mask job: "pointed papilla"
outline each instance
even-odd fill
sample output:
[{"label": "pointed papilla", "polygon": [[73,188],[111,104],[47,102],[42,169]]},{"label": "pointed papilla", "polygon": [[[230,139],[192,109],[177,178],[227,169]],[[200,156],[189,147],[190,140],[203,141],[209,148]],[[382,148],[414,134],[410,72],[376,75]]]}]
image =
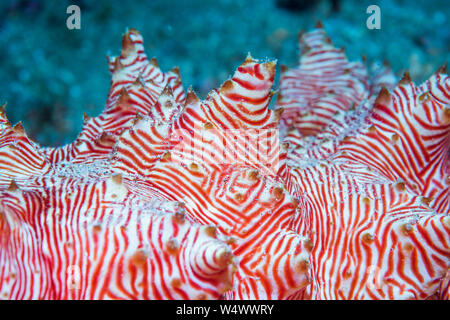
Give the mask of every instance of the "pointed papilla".
[{"label": "pointed papilla", "polygon": [[14,192],[18,190],[19,188],[15,181],[13,180],[12,179],[7,189],[8,192]]},{"label": "pointed papilla", "polygon": [[391,100],[391,96],[389,92],[386,87],[383,86],[378,96],[375,101],[375,105],[378,104],[383,105],[387,105],[389,104]]},{"label": "pointed papilla", "polygon": [[219,90],[219,91],[221,94],[225,94],[229,91],[233,89],[234,85],[233,81],[229,79],[224,82]]},{"label": "pointed papilla", "polygon": [[199,99],[195,93],[192,89],[192,87],[189,87],[188,92],[186,98],[186,105],[193,105],[199,103],[200,100]]},{"label": "pointed papilla", "polygon": [[126,32],[122,38],[122,47],[121,56],[124,58],[128,57],[135,49],[134,44],[130,36],[130,31]]},{"label": "pointed papilla", "polygon": [[409,71],[407,71],[409,70],[405,71],[402,78],[399,82],[400,85],[404,84],[408,84],[412,82]]},{"label": "pointed papilla", "polygon": [[159,68],[159,65],[156,58],[154,56],[149,62],[151,65],[157,68]]}]

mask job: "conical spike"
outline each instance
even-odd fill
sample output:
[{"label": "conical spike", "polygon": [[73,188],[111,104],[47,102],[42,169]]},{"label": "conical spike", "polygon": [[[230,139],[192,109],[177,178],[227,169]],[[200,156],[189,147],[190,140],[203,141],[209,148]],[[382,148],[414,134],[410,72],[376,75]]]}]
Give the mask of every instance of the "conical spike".
[{"label": "conical spike", "polygon": [[273,96],[279,93],[279,89],[275,90],[271,90],[269,94],[269,99],[272,99]]},{"label": "conical spike", "polygon": [[126,103],[127,103],[130,98],[130,97],[126,88],[124,87],[122,87],[118,101],[119,104]]},{"label": "conical spike", "polygon": [[170,71],[178,75],[178,77],[180,77],[181,79],[180,71],[178,66],[174,66],[176,67],[173,67]]},{"label": "conical spike", "polygon": [[155,67],[159,68],[159,66],[156,58],[154,57],[148,62]]},{"label": "conical spike", "polygon": [[376,104],[386,105],[389,104],[391,100],[391,96],[389,92],[386,87],[383,86],[378,96],[375,101],[375,105]]},{"label": "conical spike", "polygon": [[307,45],[303,46],[303,47],[301,51],[301,55],[307,54],[311,49],[312,48]]},{"label": "conical spike", "polygon": [[12,128],[14,132],[18,134],[19,135],[26,135],[25,130],[21,121],[19,122]]},{"label": "conical spike", "polygon": [[0,117],[6,117],[5,111],[7,104],[8,103],[4,103],[4,104],[0,106]]},{"label": "conical spike", "polygon": [[134,86],[143,87],[145,86],[145,81],[143,79],[141,74],[139,74],[136,78],[132,85]]},{"label": "conical spike", "polygon": [[217,227],[215,226],[205,226],[204,229],[205,234],[210,237],[215,238],[217,237]]},{"label": "conical spike", "polygon": [[114,145],[115,141],[111,139],[111,135],[106,132],[103,132],[99,138],[97,139],[97,143],[98,142],[102,144]]},{"label": "conical spike", "polygon": [[284,108],[281,108],[274,110],[275,114],[275,118],[277,122],[278,121],[280,120],[282,115],[284,111]]},{"label": "conical spike", "polygon": [[270,74],[274,74],[275,72],[277,61],[268,61],[270,62],[263,63],[262,66],[266,68],[266,69]]},{"label": "conical spike", "polygon": [[302,42],[302,38],[305,33],[305,32],[304,30],[300,30],[298,33],[297,37],[299,42]]},{"label": "conical spike", "polygon": [[134,50],[134,44],[130,36],[129,32],[127,32],[123,35],[122,40],[122,46],[121,57],[125,58],[129,56]]},{"label": "conical spike", "polygon": [[443,65],[438,68],[437,73],[444,74],[448,73],[447,72],[447,62],[444,62]]},{"label": "conical spike", "polygon": [[123,179],[122,174],[116,174],[111,177],[111,178],[113,182],[119,185],[121,185],[123,181]]},{"label": "conical spike", "polygon": [[232,263],[233,256],[232,252],[224,248],[219,252],[218,253],[216,257],[217,257],[218,265],[220,267],[223,269]]},{"label": "conical spike", "polygon": [[13,180],[11,180],[10,184],[7,189],[8,192],[14,192],[18,190],[19,188],[15,181]]},{"label": "conical spike", "polygon": [[87,122],[92,118],[89,116],[84,112],[83,113],[83,120],[85,124]]},{"label": "conical spike", "polygon": [[324,28],[323,24],[321,20],[318,20],[315,25],[315,28],[318,28],[323,29]]},{"label": "conical spike", "polygon": [[120,57],[116,57],[114,61],[113,70],[114,73],[120,72],[124,67],[120,60]]},{"label": "conical spike", "polygon": [[167,84],[161,93],[160,97],[163,96],[173,97],[173,92],[172,88],[168,85]]},{"label": "conical spike", "polygon": [[407,71],[409,70],[405,71],[402,78],[399,82],[400,85],[404,84],[408,84],[412,81],[410,75],[409,71]]},{"label": "conical spike", "polygon": [[223,94],[224,94],[229,91],[233,89],[234,85],[233,81],[229,79],[224,82],[219,90],[220,93]]},{"label": "conical spike", "polygon": [[128,28],[128,33],[130,34],[134,34],[138,36],[139,36],[141,35],[139,31],[138,30],[134,28],[130,28],[129,30]]},{"label": "conical spike", "polygon": [[251,55],[251,54],[249,51],[248,53],[245,60],[242,64],[243,65],[245,65],[251,63],[256,62]]},{"label": "conical spike", "polygon": [[139,122],[139,121],[144,120],[144,116],[139,112],[137,112],[135,117],[132,122],[133,124],[134,125]]},{"label": "conical spike", "polygon": [[192,89],[192,87],[189,87],[188,92],[186,96],[186,105],[191,105],[199,103],[200,100],[199,99],[195,93]]},{"label": "conical spike", "polygon": [[279,102],[283,99],[283,95],[280,93],[278,93],[276,100],[278,102]]}]

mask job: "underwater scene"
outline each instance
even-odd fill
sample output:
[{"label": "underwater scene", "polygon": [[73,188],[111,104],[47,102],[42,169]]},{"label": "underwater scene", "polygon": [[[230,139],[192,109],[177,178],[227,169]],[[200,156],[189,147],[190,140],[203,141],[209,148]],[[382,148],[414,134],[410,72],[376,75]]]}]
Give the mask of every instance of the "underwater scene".
[{"label": "underwater scene", "polygon": [[[100,300],[113,299],[182,300],[450,300],[450,78],[446,67],[450,57],[450,2],[442,0],[354,0],[154,0],[150,1],[24,0],[2,0],[0,10],[0,300]],[[183,308],[180,314],[193,314]]]}]

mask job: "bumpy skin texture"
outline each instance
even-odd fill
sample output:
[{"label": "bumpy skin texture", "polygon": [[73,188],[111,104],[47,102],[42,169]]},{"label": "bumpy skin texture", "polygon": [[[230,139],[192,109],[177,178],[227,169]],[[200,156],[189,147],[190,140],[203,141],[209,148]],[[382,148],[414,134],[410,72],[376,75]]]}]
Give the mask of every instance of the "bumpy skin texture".
[{"label": "bumpy skin texture", "polygon": [[[204,224],[217,226],[219,233],[232,238],[233,252],[239,262],[234,283],[226,297],[241,299],[280,299],[285,298],[307,284],[308,253],[304,246],[305,240],[290,229],[295,213],[294,201],[284,190],[284,185],[276,175],[278,168],[265,168],[258,158],[260,151],[254,153],[246,151],[246,147],[251,148],[263,147],[271,140],[264,134],[276,128],[279,117],[277,113],[268,108],[271,96],[270,90],[274,76],[274,62],[259,63],[248,57],[231,79],[225,82],[219,90],[213,90],[204,102],[200,102],[192,92],[188,92],[187,103],[182,113],[170,126],[162,128],[146,118],[139,120],[133,129],[123,135],[116,148],[114,169],[126,176],[133,176],[143,185],[148,186],[150,192],[162,194],[169,199],[184,202],[188,216],[191,220]],[[267,154],[267,163],[272,165],[279,161],[279,146],[272,145],[273,154]],[[260,135],[259,141],[246,141],[240,134],[252,131]],[[239,138],[233,147],[223,148],[223,141],[233,141],[229,135],[235,133]],[[171,144],[157,149],[153,147],[163,145],[167,141]],[[183,143],[176,139],[180,135],[184,138]],[[236,152],[230,160],[228,152]]]},{"label": "bumpy skin texture", "polygon": [[[275,71],[274,62],[260,63],[249,57],[239,68],[234,77],[212,92],[204,102],[200,102],[192,91],[185,95],[176,72],[163,74],[153,61],[147,61],[142,49],[142,39],[134,29],[124,34],[121,57],[109,59],[112,78],[110,94],[104,112],[96,118],[87,118],[82,132],[74,143],[60,148],[42,148],[29,140],[20,124],[13,127],[2,117],[0,176],[2,216],[2,290],[6,298],[49,298],[53,299],[134,298],[160,299],[199,298],[286,298],[308,284],[308,250],[303,246],[308,241],[290,229],[295,213],[295,202],[283,189],[284,185],[276,173],[283,159],[278,141],[266,136],[266,131],[276,131],[280,113],[268,110]],[[221,141],[232,139],[244,130],[262,130],[260,142],[270,152],[261,162],[257,141],[237,140],[235,146],[222,149]],[[71,289],[74,267],[79,269],[79,288]],[[191,156],[201,152],[203,147],[209,150],[193,163]],[[22,252],[33,252],[33,260],[23,258]],[[190,138],[193,144],[180,143],[180,137]],[[227,153],[231,150],[237,152],[237,161]],[[199,131],[207,131],[207,135],[199,136]],[[247,146],[255,152],[246,152]]]},{"label": "bumpy skin texture", "polygon": [[448,194],[449,105],[449,78],[442,70],[418,88],[406,76],[397,86],[395,77],[387,66],[372,70],[370,78],[363,64],[348,62],[342,50],[335,49],[321,26],[301,37],[300,67],[283,72],[275,111],[269,108],[275,71],[275,62],[259,62],[248,56],[230,79],[201,102],[191,90],[185,94],[177,68],[164,74],[155,61],[145,57],[142,38],[136,30],[130,30],[123,36],[121,56],[108,59],[112,80],[104,113],[94,118],[86,117],[82,132],[72,144],[58,148],[42,148],[27,137],[20,123],[12,127],[0,111],[0,296],[11,299],[399,299],[449,298],[450,230]]},{"label": "bumpy skin texture", "polygon": [[[162,73],[153,61],[147,61],[142,49],[142,38],[134,29],[124,35],[121,57],[114,58],[110,64],[113,78],[106,108],[100,116],[86,120],[82,133],[74,143],[64,147],[51,149],[42,148],[28,139],[20,123],[12,128],[1,111],[0,126],[0,291],[1,298],[14,299],[218,299],[229,289],[236,266],[231,249],[225,240],[210,232],[210,227],[192,223],[185,218],[185,210],[181,203],[168,200],[161,195],[140,193],[134,180],[112,172],[111,156],[115,142],[121,133],[134,124],[141,113],[160,122],[168,121],[179,110],[178,103],[184,103],[185,96],[177,72]],[[170,112],[161,113],[161,104],[171,101]]]}]

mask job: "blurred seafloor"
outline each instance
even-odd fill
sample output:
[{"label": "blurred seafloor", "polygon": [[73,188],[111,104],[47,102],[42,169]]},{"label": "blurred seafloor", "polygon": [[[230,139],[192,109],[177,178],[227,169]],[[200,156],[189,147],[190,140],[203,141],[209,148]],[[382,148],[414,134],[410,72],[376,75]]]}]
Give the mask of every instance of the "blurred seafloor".
[{"label": "blurred seafloor", "polygon": [[[413,79],[417,82],[425,79],[450,57],[449,0],[342,1],[236,0],[195,0],[131,1],[1,0],[0,5],[0,103],[8,102],[7,115],[12,123],[22,120],[28,134],[40,143],[48,145],[59,145],[71,142],[81,130],[83,111],[94,117],[103,109],[110,83],[105,54],[120,55],[121,36],[128,27],[137,28],[144,36],[146,52],[149,58],[156,56],[163,71],[179,65],[185,88],[191,85],[203,99],[209,90],[217,86],[231,75],[249,51],[256,58],[276,58],[279,64],[294,66],[298,57],[297,36],[299,29],[310,30],[320,18],[336,46],[345,46],[349,60],[360,59],[364,52],[369,62],[388,60],[397,74],[409,68]],[[380,5],[382,18],[381,30],[366,29],[366,8],[372,4]],[[81,30],[68,30],[66,26],[66,9],[71,3],[81,7]],[[306,2],[311,4],[307,9],[297,5]]]}]

